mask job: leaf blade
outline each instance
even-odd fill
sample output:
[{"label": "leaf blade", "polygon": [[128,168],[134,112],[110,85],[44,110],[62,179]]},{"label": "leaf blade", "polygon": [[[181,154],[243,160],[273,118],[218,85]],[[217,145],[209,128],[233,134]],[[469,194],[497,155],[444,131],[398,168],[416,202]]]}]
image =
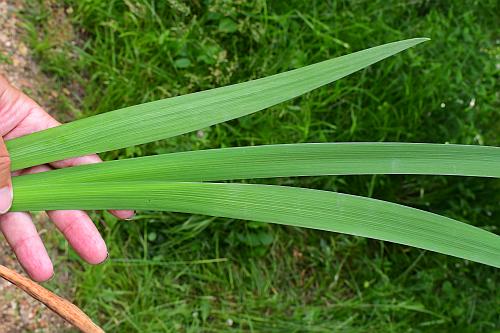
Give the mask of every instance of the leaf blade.
[{"label": "leaf blade", "polygon": [[63,184],[57,184],[37,186],[19,186],[15,188],[13,211],[26,211],[52,209],[121,209],[162,210],[252,220],[324,230],[378,239],[412,246],[450,255],[482,263],[500,268],[500,237],[494,234],[452,219],[416,209],[378,200],[331,192],[269,185],[200,183],[156,182],[136,182],[131,184],[115,183],[78,183],[70,187]]},{"label": "leaf blade", "polygon": [[371,174],[413,174],[475,176],[500,178],[500,147],[440,144],[396,143],[307,143],[214,149],[176,153],[113,161],[63,169],[37,174],[14,177],[14,186],[21,184],[48,184],[58,182],[70,184],[81,182],[147,181],[213,181],[260,178],[304,176]]},{"label": "leaf blade", "polygon": [[417,38],[386,44],[308,66],[256,80],[125,108],[72,122],[61,126],[11,140],[6,143],[10,153],[12,162],[11,169],[15,170],[71,157],[117,149],[167,138],[199,129],[256,112],[300,95],[341,78],[388,57],[427,40],[426,38]]}]

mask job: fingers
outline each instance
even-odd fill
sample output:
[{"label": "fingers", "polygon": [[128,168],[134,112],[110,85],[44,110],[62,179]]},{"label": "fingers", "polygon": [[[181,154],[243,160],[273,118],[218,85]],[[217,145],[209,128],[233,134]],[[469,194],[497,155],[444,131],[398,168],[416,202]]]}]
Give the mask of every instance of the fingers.
[{"label": "fingers", "polygon": [[36,229],[32,222],[30,215],[26,213],[8,213],[0,217],[0,230],[4,235],[17,257],[20,263],[33,280],[41,282],[50,279],[53,274],[53,266],[41,239],[38,234]]},{"label": "fingers", "polygon": [[12,202],[13,197],[13,193],[11,181],[10,168],[10,160],[8,152],[3,140],[0,135],[0,214],[4,214],[10,209]]},{"label": "fingers", "polygon": [[[51,165],[57,168],[73,167],[74,166],[81,165],[99,163],[103,161],[95,154],[93,155],[89,155],[81,157],[68,159],[61,161],[51,163]],[[135,212],[131,210],[110,210],[109,212],[115,216],[120,219],[129,219],[134,216]]]},{"label": "fingers", "polygon": [[[80,257],[91,264],[98,264],[102,262],[107,258],[108,254],[106,245],[99,232],[90,218],[85,212],[77,210],[69,211],[48,211],[47,213],[56,226],[65,237],[71,246]],[[29,174],[49,171],[50,167],[46,165],[41,165],[25,170],[22,174]]]},{"label": "fingers", "polygon": [[[69,159],[52,163],[50,164],[57,168],[73,167],[74,166],[81,165],[99,163],[103,161],[96,155],[88,155],[83,157],[73,158]],[[134,216],[135,212],[130,210],[110,210],[110,213],[120,219],[129,219]]]},{"label": "fingers", "polygon": [[[4,137],[8,138],[13,138],[29,134],[49,128],[59,126],[59,122],[53,118],[34,102],[30,100],[30,105],[37,105],[32,108],[27,116],[11,131]],[[56,168],[63,168],[81,165],[99,163],[103,161],[95,154],[68,159],[51,163],[49,164]],[[111,211],[112,214],[121,219],[128,219],[134,216],[134,211]],[[23,95],[23,98],[29,99],[27,96]]]},{"label": "fingers", "polygon": [[102,161],[98,156],[94,154],[95,155],[90,155],[63,160],[50,163],[50,165],[56,168],[64,168],[76,166],[80,165],[93,164],[102,162]]},{"label": "fingers", "polygon": [[109,210],[110,213],[116,217],[120,219],[128,220],[135,216],[135,211],[131,210]]},{"label": "fingers", "polygon": [[76,210],[70,211],[48,211],[47,213],[56,226],[66,238],[72,247],[82,259],[91,264],[99,264],[106,260],[108,254],[106,245],[99,232],[90,218],[85,212]]}]

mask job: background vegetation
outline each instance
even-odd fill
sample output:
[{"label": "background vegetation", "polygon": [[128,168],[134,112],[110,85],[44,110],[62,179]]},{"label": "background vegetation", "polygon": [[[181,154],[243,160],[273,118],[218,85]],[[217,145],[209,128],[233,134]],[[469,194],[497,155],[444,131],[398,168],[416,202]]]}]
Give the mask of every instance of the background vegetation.
[{"label": "background vegetation", "polygon": [[[63,3],[35,2],[24,15],[30,33],[28,38],[43,70],[52,75],[64,92],[58,98],[61,116],[75,109],[83,117],[135,104],[261,77],[395,40],[422,36],[433,40],[305,96],[254,115],[177,138],[104,154],[106,160],[206,148],[300,142],[385,141],[481,144],[498,146],[500,129],[498,58],[498,26],[500,10],[496,1],[203,1],[67,1]],[[226,331],[325,332],[334,330],[359,331],[439,331],[490,332],[500,329],[500,275],[494,268],[399,245],[350,236],[259,223],[190,215],[139,212],[133,222],[120,222],[106,213],[94,215],[109,245],[110,259],[103,265],[94,268],[79,262],[75,254],[61,240],[61,249],[75,264],[72,270],[76,287],[76,302],[108,331],[125,332],[191,331]],[[459,219],[498,233],[500,210],[499,180],[450,177],[408,176],[345,176],[265,180],[270,183],[338,191],[393,201]],[[66,19],[53,16],[56,11],[64,11]]]}]

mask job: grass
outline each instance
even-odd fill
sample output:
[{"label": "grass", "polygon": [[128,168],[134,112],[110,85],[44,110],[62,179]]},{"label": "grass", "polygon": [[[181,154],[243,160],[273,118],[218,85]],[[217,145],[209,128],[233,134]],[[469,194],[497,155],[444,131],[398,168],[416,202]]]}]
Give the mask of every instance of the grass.
[{"label": "grass", "polygon": [[[496,39],[498,16],[495,1],[432,2],[428,1],[328,1],[250,2],[194,1],[188,5],[179,1],[91,2],[35,3],[25,14],[29,40],[43,70],[52,75],[61,87],[71,87],[71,98],[61,97],[60,112],[79,109],[82,117],[130,105],[260,77],[398,39],[427,35],[432,41],[305,96],[254,115],[172,139],[104,154],[106,160],[168,152],[247,145],[301,142],[390,141],[499,145],[500,125],[497,58],[500,52]],[[110,247],[110,261],[96,268],[81,264],[71,250],[58,260],[75,262],[72,272],[77,290],[76,302],[108,331],[226,331],[327,332],[336,330],[357,331],[429,332],[440,331],[486,332],[500,330],[500,274],[494,268],[399,245],[350,236],[257,223],[182,214],[139,212],[134,222],[117,221],[107,213],[94,215]],[[401,203],[468,222],[498,233],[500,211],[499,180],[433,176],[377,176],[290,177],[262,182],[339,191]],[[52,15],[64,9],[70,19]]]}]

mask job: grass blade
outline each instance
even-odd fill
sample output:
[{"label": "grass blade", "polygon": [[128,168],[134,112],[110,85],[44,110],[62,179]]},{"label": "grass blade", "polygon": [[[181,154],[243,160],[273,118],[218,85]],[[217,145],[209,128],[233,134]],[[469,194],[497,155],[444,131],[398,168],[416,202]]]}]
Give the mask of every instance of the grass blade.
[{"label": "grass blade", "polygon": [[300,176],[331,175],[377,174],[406,174],[449,175],[495,177],[500,178],[500,147],[483,146],[403,143],[308,143],[215,149],[185,152],[113,161],[103,163],[56,170],[39,174],[28,175],[14,178],[14,186],[21,184],[46,184],[61,182],[72,184],[76,182],[150,181],[211,181],[243,179]]},{"label": "grass blade", "polygon": [[416,38],[382,45],[294,70],[256,80],[125,108],[84,119],[15,139],[6,143],[12,159],[12,170],[18,169],[81,155],[112,150],[167,138],[209,126],[255,112],[285,101],[346,76],[390,56],[427,40],[426,38]]},{"label": "grass blade", "polygon": [[234,218],[282,224],[345,233],[399,243],[471,260],[500,268],[500,236],[455,220],[427,212],[383,201],[332,192],[269,185],[197,183],[153,182],[133,182],[128,184],[124,183],[77,183],[69,187],[63,184],[24,186],[16,186],[12,211],[27,211],[65,209],[128,209],[172,211]]}]

